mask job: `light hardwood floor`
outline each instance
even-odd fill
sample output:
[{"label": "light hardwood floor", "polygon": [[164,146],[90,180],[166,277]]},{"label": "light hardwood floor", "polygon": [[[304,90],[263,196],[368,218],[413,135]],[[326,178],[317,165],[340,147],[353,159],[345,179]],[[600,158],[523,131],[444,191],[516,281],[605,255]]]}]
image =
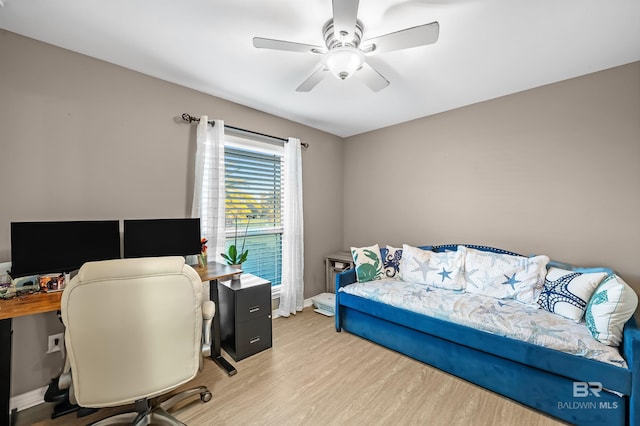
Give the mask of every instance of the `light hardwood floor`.
[{"label": "light hardwood floor", "polygon": [[[213,399],[209,403],[194,402],[178,408],[173,412],[180,420],[192,426],[207,425],[505,425],[558,425],[562,423],[484,389],[348,333],[335,331],[333,320],[308,309],[290,318],[278,318],[273,321],[273,348],[236,363],[237,375],[229,377],[211,361],[206,360],[204,370],[190,385],[206,384],[213,393]],[[43,404],[19,413],[17,426],[36,425],[82,425],[105,416],[108,411],[104,410],[78,420],[73,414],[53,420],[49,419],[51,405]]]}]

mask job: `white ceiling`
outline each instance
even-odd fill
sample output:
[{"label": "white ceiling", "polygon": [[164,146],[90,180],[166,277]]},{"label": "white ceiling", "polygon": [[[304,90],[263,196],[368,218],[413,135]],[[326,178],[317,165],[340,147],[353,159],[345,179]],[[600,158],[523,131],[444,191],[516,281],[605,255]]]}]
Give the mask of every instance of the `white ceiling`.
[{"label": "white ceiling", "polygon": [[[332,0],[0,0],[0,28],[71,50],[345,137],[566,79],[640,60],[640,0],[360,0],[358,16],[365,26],[364,39],[435,21],[440,23],[440,35],[436,44],[372,56],[367,60],[392,83],[378,93],[371,92],[359,79],[326,78],[308,94],[294,91],[320,63],[319,55],[257,49],[252,44],[253,35],[323,46],[322,26],[332,17]],[[217,111],[201,111],[213,117]]]}]

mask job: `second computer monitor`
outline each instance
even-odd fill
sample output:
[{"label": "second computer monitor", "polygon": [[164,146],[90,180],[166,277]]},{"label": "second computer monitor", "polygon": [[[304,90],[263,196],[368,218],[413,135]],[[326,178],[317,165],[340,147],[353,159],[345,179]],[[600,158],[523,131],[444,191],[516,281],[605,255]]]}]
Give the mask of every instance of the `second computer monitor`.
[{"label": "second computer monitor", "polygon": [[200,222],[199,218],[176,218],[172,219],[146,219],[124,220],[124,258],[163,256],[183,256],[199,254],[201,250],[201,243]]}]

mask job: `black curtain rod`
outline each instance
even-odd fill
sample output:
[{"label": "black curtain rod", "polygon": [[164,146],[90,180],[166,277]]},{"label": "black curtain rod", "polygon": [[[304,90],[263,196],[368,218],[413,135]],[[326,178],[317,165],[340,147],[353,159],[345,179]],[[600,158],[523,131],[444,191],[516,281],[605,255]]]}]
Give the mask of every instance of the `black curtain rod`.
[{"label": "black curtain rod", "polygon": [[[289,141],[287,139],[269,135],[262,133],[257,132],[228,125],[225,124],[225,129],[229,129],[248,133],[269,138],[279,140],[285,143]],[[187,122],[191,123],[192,122],[199,122],[201,119],[186,113],[182,113],[182,119]],[[301,143],[301,146],[305,148],[305,149],[309,147],[309,143]],[[215,124],[215,122],[211,120],[207,123],[213,127]]]}]

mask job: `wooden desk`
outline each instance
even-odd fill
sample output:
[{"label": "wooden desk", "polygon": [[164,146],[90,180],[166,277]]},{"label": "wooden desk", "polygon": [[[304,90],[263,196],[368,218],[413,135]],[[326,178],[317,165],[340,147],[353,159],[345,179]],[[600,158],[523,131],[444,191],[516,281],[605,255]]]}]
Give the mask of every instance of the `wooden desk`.
[{"label": "wooden desk", "polygon": [[[0,300],[0,425],[10,425],[15,423],[15,412],[10,414],[11,385],[10,387],[11,371],[12,337],[12,319],[18,317],[56,311],[60,310],[62,291],[50,293],[37,293],[6,300]],[[218,306],[218,280],[228,278],[242,271],[226,265],[210,261],[206,267],[192,266],[198,273],[203,282],[208,281],[210,285],[210,297]],[[213,337],[214,341],[211,358],[231,375],[237,372],[235,368],[221,356],[220,331],[220,321],[217,312],[213,320]]]},{"label": "wooden desk", "polygon": [[[36,293],[18,297],[7,300],[0,299],[0,320],[10,319],[22,316],[32,315],[42,313],[56,311],[60,309],[62,291],[48,293]],[[209,262],[207,266],[202,267],[191,265],[198,273],[203,282],[215,280],[220,280],[227,279],[234,275],[242,271],[220,263],[214,262]]]},{"label": "wooden desk", "polygon": [[52,293],[40,293],[30,294],[7,300],[0,300],[0,425],[9,425],[15,423],[15,414],[16,410],[10,413],[11,381],[12,328],[12,319],[17,317],[48,312],[59,310],[62,293],[61,291]]},{"label": "wooden desk", "polygon": [[62,291],[50,293],[38,293],[22,296],[7,300],[0,300],[0,320],[10,319],[18,317],[60,310]]},{"label": "wooden desk", "polygon": [[231,376],[238,372],[221,354],[221,333],[219,307],[218,284],[219,280],[229,279],[234,275],[243,271],[217,262],[209,262],[205,267],[193,266],[200,276],[201,280],[209,282],[209,292],[210,298],[216,305],[216,313],[213,319],[213,345],[211,358]]}]

